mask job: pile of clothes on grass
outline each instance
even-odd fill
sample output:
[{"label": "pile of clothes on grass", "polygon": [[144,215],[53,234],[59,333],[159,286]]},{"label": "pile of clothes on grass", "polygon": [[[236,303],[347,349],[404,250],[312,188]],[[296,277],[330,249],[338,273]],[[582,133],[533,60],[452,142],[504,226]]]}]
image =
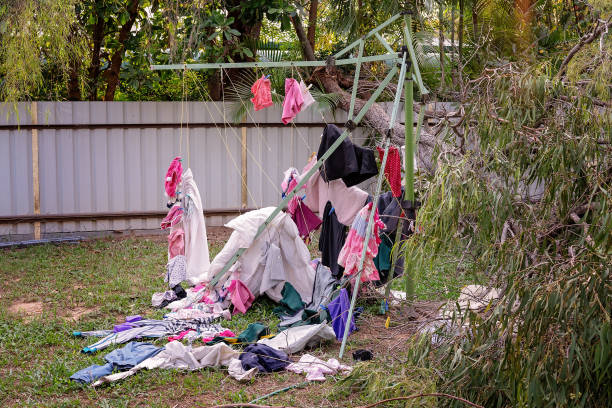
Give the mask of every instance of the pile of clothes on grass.
[{"label": "pile of clothes on grass", "polygon": [[[143,369],[170,368],[193,370],[209,367],[227,367],[229,374],[238,380],[250,379],[258,372],[269,372],[283,369],[306,374],[308,380],[324,380],[326,375],[349,372],[350,368],[333,359],[324,362],[306,353],[296,362],[289,357],[307,347],[335,339],[342,340],[346,326],[350,332],[357,330],[354,321],[357,311],[348,325],[349,296],[344,284],[357,273],[366,238],[369,216],[373,206],[372,197],[357,185],[378,174],[374,151],[353,144],[347,137],[289,202],[287,209],[268,219],[276,208],[267,207],[242,214],[226,224],[232,231],[230,238],[211,263],[209,255],[202,200],[191,169],[183,171],[181,157],[175,157],[164,179],[169,210],[160,227],[168,231],[168,258],[165,277],[168,289],[152,296],[153,307],[168,309],[162,320],[157,320],[131,316],[111,329],[75,332],[77,336],[97,339],[81,351],[93,354],[112,345],[125,344],[123,348],[113,350],[105,356],[106,364],[87,367],[74,374],[71,379],[83,383],[98,385],[123,379]],[[384,170],[392,190],[380,196],[374,215],[361,280],[379,282],[387,278],[391,264],[391,249],[397,233],[410,235],[411,225],[407,222],[399,232],[397,219],[414,217],[401,198],[401,163],[397,149],[392,149]],[[273,310],[280,320],[278,327],[271,329],[260,323],[254,323],[237,335],[222,325],[236,313],[246,313],[256,299],[263,294],[279,305]],[[283,196],[291,193],[317,161],[342,134],[335,125],[326,125],[318,153],[313,154],[301,173],[295,168],[288,169],[281,184]],[[307,245],[311,233],[321,227],[319,246],[322,256],[312,261]],[[238,260],[225,270],[239,251],[243,251]],[[268,220],[264,233],[257,236],[258,229]],[[156,344],[137,342],[141,339],[155,339]],[[158,344],[166,338],[169,342],[162,346]]]}]

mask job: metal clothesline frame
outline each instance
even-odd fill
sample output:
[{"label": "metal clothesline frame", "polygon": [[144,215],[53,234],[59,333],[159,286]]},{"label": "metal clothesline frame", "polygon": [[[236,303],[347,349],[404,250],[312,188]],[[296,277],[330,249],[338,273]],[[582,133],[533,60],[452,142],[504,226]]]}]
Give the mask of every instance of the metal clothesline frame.
[{"label": "metal clothesline frame", "polygon": [[[367,112],[387,86],[399,71],[398,84],[393,104],[391,117],[387,134],[383,135],[384,153],[380,168],[385,169],[390,143],[390,134],[395,122],[403,88],[405,93],[405,199],[414,202],[414,164],[413,103],[413,82],[417,83],[421,94],[429,93],[423,84],[412,42],[411,27],[411,20],[408,13],[399,13],[389,19],[343,49],[326,61],[294,61],[184,64],[151,65],[152,70],[188,70],[247,68],[325,67],[330,64],[339,65],[356,64],[347,125],[339,137],[317,161],[313,167],[305,174],[297,185],[279,204],[259,227],[252,241],[255,242],[298,191],[302,188],[346,138],[354,127],[359,124]],[[386,61],[394,65],[359,112],[353,117],[357,92],[357,86],[362,62]],[[343,356],[351,323],[368,245],[373,226],[373,221],[385,171],[379,171],[374,200],[369,215],[364,244],[355,280],[341,347],[339,357]],[[405,45],[399,53],[395,53],[379,32],[383,29],[404,16],[403,30]],[[214,287],[240,258],[248,248],[238,248],[222,269],[209,282],[209,287]],[[375,56],[363,56],[365,40],[371,37],[376,38],[389,53]],[[406,284],[407,298],[413,296],[414,286],[412,277],[406,276]],[[359,47],[358,57],[338,59],[356,47]],[[409,274],[409,262],[404,261],[404,273]]]}]

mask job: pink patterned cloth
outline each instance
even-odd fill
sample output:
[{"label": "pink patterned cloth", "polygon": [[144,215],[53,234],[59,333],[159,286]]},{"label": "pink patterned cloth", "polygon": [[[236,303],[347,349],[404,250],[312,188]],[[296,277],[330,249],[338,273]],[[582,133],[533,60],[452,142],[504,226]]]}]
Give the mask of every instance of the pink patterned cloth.
[{"label": "pink patterned cloth", "polygon": [[260,78],[252,85],[251,90],[254,96],[251,100],[254,106],[254,110],[257,111],[273,105],[271,97],[271,84],[269,79],[266,79],[263,74],[261,78]]},{"label": "pink patterned cloth", "polygon": [[213,337],[207,337],[202,339],[203,342],[206,343],[213,340],[214,338],[215,337],[236,337],[236,334],[234,333],[230,330],[225,330],[214,335],[216,336]]},{"label": "pink patterned cloth", "polygon": [[171,342],[171,341],[180,340],[184,338],[190,331],[196,331],[193,329],[189,329],[179,333],[178,335],[170,336],[168,337],[168,341]]},{"label": "pink patterned cloth", "polygon": [[176,228],[171,231],[167,238],[168,242],[169,259],[171,259],[178,255],[184,255],[185,253],[184,236],[184,232],[182,228]]},{"label": "pink patterned cloth", "polygon": [[161,229],[166,229],[173,226],[177,224],[182,220],[182,216],[184,211],[182,207],[178,204],[174,204],[169,211],[166,217],[162,220],[161,225]]},{"label": "pink patterned cloth", "polygon": [[293,120],[293,119],[300,111],[304,102],[301,89],[299,83],[295,79],[291,78],[287,78],[285,82],[285,98],[283,104],[282,123],[287,124]]},{"label": "pink patterned cloth", "polygon": [[181,180],[182,170],[181,157],[176,157],[171,163],[167,171],[165,181],[165,191],[168,197],[175,197],[176,193],[176,189]]},{"label": "pink patterned cloth", "polygon": [[238,312],[245,314],[255,299],[254,295],[251,292],[247,286],[241,281],[235,278],[230,284],[228,291],[231,295],[231,301],[234,306],[234,310],[233,314],[236,314]]},{"label": "pink patterned cloth", "polygon": [[[348,276],[356,274],[358,271],[359,264],[363,249],[370,211],[373,203],[369,203],[360,210],[353,222],[345,243],[338,256],[338,264],[345,268],[344,274]],[[385,228],[385,224],[379,219],[378,212],[376,208],[373,221],[374,223],[366,252],[361,279],[362,282],[380,280],[378,272],[372,259],[378,254],[378,247],[381,241],[379,234],[380,230]]]}]

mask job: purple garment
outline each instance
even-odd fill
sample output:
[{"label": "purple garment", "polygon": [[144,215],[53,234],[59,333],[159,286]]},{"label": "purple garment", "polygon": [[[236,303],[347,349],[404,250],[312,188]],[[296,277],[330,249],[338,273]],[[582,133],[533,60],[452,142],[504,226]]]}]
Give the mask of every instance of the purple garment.
[{"label": "purple garment", "polygon": [[139,315],[130,315],[132,316],[127,316],[125,320],[126,320],[127,323],[131,323],[142,320],[142,317]]},{"label": "purple garment", "polygon": [[128,330],[133,328],[133,326],[131,324],[127,323],[121,323],[123,324],[115,325],[113,330],[115,334],[116,333],[117,333]]},{"label": "purple garment", "polygon": [[310,232],[316,230],[322,224],[322,220],[317,216],[299,199],[298,205],[292,217],[298,229],[301,238],[304,239],[308,237]]},{"label": "purple garment", "polygon": [[[327,305],[332,321],[332,326],[338,340],[342,340],[343,338],[350,305],[348,294],[345,288],[343,288],[338,296]],[[349,328],[349,335],[357,329],[354,321],[354,314],[353,314]]]}]

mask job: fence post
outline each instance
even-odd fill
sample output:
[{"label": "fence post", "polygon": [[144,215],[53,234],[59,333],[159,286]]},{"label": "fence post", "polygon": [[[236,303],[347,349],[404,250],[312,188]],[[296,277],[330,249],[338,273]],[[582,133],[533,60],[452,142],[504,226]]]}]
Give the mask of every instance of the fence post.
[{"label": "fence post", "polygon": [[[32,164],[32,174],[33,196],[34,214],[40,214],[40,202],[39,167],[39,152],[38,133],[38,129],[32,127],[31,134]],[[37,115],[37,102],[31,102],[31,117],[33,126],[38,124]],[[34,224],[34,239],[38,240],[41,239],[41,223],[37,220]]]}]

